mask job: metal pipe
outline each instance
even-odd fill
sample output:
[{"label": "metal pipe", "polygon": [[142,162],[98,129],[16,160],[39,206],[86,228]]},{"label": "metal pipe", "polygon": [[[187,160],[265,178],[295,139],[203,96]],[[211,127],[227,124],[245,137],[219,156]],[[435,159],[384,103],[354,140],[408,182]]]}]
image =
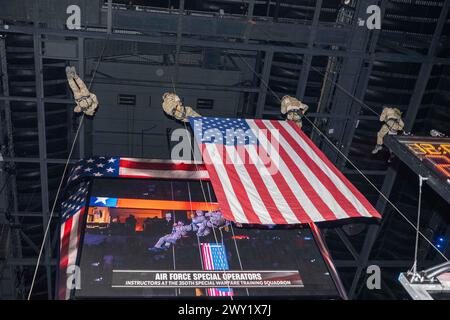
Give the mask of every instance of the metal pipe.
[{"label": "metal pipe", "polygon": [[315,223],[310,223],[309,225],[313,235],[315,239],[321,253],[333,279],[337,289],[340,295],[343,300],[349,300],[344,286],[339,276],[330,254],[327,248],[324,240],[321,234],[320,230]]}]

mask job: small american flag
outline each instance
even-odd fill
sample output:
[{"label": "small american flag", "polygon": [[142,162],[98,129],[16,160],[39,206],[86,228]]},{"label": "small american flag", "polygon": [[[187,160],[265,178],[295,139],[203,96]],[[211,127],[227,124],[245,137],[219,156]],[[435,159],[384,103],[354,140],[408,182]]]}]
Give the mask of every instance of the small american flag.
[{"label": "small american flag", "polygon": [[211,182],[225,218],[240,223],[263,224],[294,224],[327,221],[356,217],[380,217],[380,215],[366,199],[292,121],[216,118],[203,117],[197,118],[191,117],[190,121],[196,140],[200,147],[205,165],[209,173]]},{"label": "small american flag", "polygon": [[[229,270],[229,267],[226,254],[225,248],[223,244],[213,243],[201,243],[201,249],[203,265],[203,270]],[[233,290],[230,288],[208,288],[207,291],[208,296],[233,296]]]},{"label": "small american flag", "polygon": [[69,183],[84,177],[112,177],[135,178],[162,178],[185,179],[209,179],[208,173],[202,163],[192,161],[170,160],[151,160],[134,158],[116,157],[105,157],[101,156],[84,159],[78,161],[73,168],[69,177]]},{"label": "small american flag", "polygon": [[67,270],[69,266],[75,266],[76,262],[79,245],[82,224],[85,211],[86,200],[88,189],[88,182],[79,184],[78,189],[67,198],[61,205],[60,248],[58,290],[58,299],[69,299],[71,290],[67,285]]}]

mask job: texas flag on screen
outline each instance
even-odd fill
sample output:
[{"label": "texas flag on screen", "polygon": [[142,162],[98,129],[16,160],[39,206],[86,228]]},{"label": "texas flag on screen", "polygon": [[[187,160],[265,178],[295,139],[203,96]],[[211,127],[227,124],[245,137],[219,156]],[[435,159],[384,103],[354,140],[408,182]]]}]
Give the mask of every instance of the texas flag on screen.
[{"label": "texas flag on screen", "polygon": [[117,207],[118,202],[118,198],[98,197],[92,197],[91,196],[89,205],[91,206],[104,207]]},{"label": "texas flag on screen", "polygon": [[202,154],[204,164],[209,174],[219,204],[226,219],[241,223],[260,224],[294,224],[327,221],[358,217],[373,217],[380,218],[379,214],[367,200],[329,160],[294,122],[288,121],[198,117],[190,117],[190,123]]}]

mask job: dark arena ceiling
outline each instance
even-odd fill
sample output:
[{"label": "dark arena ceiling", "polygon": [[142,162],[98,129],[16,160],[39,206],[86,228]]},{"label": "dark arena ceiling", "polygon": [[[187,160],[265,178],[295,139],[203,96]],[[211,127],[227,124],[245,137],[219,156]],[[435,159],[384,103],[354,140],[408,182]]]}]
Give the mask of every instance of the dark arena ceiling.
[{"label": "dark arena ceiling", "polygon": [[[417,1],[413,0],[134,0],[113,0],[109,16],[107,1],[47,0],[0,0],[0,100],[1,168],[0,229],[7,225],[11,232],[4,251],[0,246],[0,299],[25,299],[29,291],[41,244],[63,171],[81,118],[73,114],[74,101],[66,80],[65,66],[75,65],[102,104],[94,119],[85,120],[70,160],[97,155],[112,155],[154,159],[170,159],[170,133],[183,125],[165,116],[161,108],[162,94],[174,87],[185,104],[191,106],[207,116],[281,119],[279,98],[289,94],[309,105],[308,116],[336,147],[351,160],[346,161],[307,121],[302,128],[312,140],[384,216],[380,224],[346,223],[320,226],[329,249],[350,299],[407,299],[408,295],[398,283],[398,275],[412,267],[415,231],[379,194],[350,163],[354,164],[414,223],[417,213],[418,176],[386,149],[375,155],[371,154],[380,125],[379,115],[386,104],[402,110],[406,131],[418,135],[429,135],[431,128],[450,135],[450,0]],[[54,218],[50,226],[31,299],[54,299],[58,254],[58,219]],[[422,233],[431,240],[449,236],[449,203],[425,185],[422,203]],[[440,255],[424,241],[419,247],[420,264],[425,267],[442,262]],[[382,268],[382,290],[368,290],[366,267],[375,264]],[[359,22],[369,17],[365,9],[375,3],[381,10],[381,29],[371,29]],[[76,3],[81,9],[81,29],[67,30],[66,7]],[[450,243],[441,251],[449,257]],[[53,215],[58,216],[58,205]]]}]

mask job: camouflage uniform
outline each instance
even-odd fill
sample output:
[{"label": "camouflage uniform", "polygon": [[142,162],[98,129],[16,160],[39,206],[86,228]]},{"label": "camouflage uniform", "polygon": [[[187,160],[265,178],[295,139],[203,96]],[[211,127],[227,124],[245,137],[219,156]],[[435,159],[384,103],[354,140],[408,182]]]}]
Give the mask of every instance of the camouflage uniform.
[{"label": "camouflage uniform", "polygon": [[159,249],[163,248],[163,246],[166,248],[170,247],[170,244],[175,244],[177,240],[178,240],[183,236],[189,231],[191,230],[191,226],[185,226],[183,223],[179,222],[173,229],[171,234],[168,234],[160,238],[154,247]]},{"label": "camouflage uniform", "polygon": [[198,236],[205,236],[209,234],[210,232],[209,228],[207,226],[207,219],[205,215],[202,210],[198,210],[196,211],[196,215],[192,220],[192,231],[196,232]]},{"label": "camouflage uniform", "polygon": [[377,134],[377,144],[372,152],[374,154],[375,154],[382,149],[383,142],[385,135],[389,134],[390,135],[397,135],[399,131],[402,131],[404,127],[404,123],[401,117],[401,112],[398,108],[393,108],[385,107],[382,112],[380,117],[380,121],[385,123],[383,125]]},{"label": "camouflage uniform", "polygon": [[226,224],[226,220],[225,219],[220,211],[214,211],[205,215],[208,217],[209,217],[208,226],[212,228],[214,227],[219,228],[225,225]]},{"label": "camouflage uniform", "polygon": [[308,105],[304,104],[296,98],[285,95],[282,99],[281,102],[281,113],[286,115],[287,120],[294,121],[301,129],[302,125],[302,118],[309,108]]},{"label": "camouflage uniform", "polygon": [[174,118],[180,121],[185,122],[189,122],[188,117],[200,117],[200,115],[190,107],[186,106],[183,106],[181,100],[176,94],[172,93],[164,93],[163,97],[163,102],[162,106],[165,113]]},{"label": "camouflage uniform", "polygon": [[197,234],[197,236],[202,237],[209,235],[211,231],[210,227],[208,225],[208,220],[205,219],[203,222],[198,225]]},{"label": "camouflage uniform", "polygon": [[82,112],[89,116],[93,116],[98,106],[98,101],[96,95],[92,93],[91,94],[82,79],[78,76],[74,67],[66,67],[66,74],[68,82],[73,94],[76,104],[74,112],[78,113]]}]

